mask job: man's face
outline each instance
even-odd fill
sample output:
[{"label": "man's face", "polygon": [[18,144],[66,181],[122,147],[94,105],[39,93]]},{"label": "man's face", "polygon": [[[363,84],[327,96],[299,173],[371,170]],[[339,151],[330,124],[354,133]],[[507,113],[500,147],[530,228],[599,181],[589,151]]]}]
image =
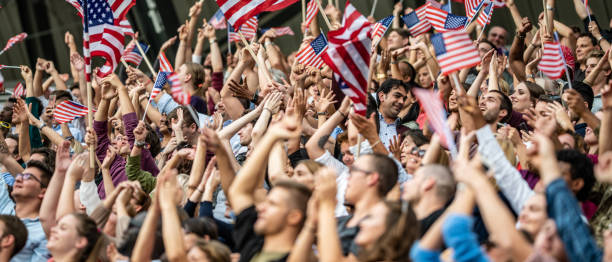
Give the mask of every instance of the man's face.
[{"label": "man's face", "polygon": [[345,201],[349,204],[356,204],[361,198],[364,193],[369,188],[370,176],[375,175],[372,172],[370,165],[370,160],[367,155],[365,156],[361,156],[359,160],[355,161],[349,170],[349,176],[347,184],[345,195]]},{"label": "man's face", "polygon": [[84,102],[81,96],[81,92],[79,88],[75,88],[71,90],[71,92],[74,98],[80,102],[82,103]]},{"label": "man's face", "polygon": [[497,122],[499,118],[500,111],[501,101],[499,94],[493,92],[489,92],[482,96],[479,105],[481,112],[483,113],[484,119],[488,124],[493,124]]},{"label": "man's face", "polygon": [[238,134],[240,138],[240,144],[243,146],[248,146],[250,143],[252,139],[251,135],[253,128],[253,124],[251,123],[249,123],[246,125],[238,131]]},{"label": "man's face", "polygon": [[388,46],[390,50],[394,50],[402,47],[405,45],[404,40],[404,38],[398,33],[394,31],[390,33],[388,38],[387,41]]},{"label": "man's face", "polygon": [[420,190],[422,184],[425,179],[424,168],[419,168],[414,174],[412,179],[405,182],[403,189],[401,198],[405,201],[409,201],[413,205],[417,203],[420,199],[422,195]]},{"label": "man's face", "polygon": [[539,251],[545,254],[552,256],[557,261],[568,261],[567,256],[564,245],[558,234],[555,222],[552,219],[548,219],[540,231],[537,235],[534,240],[534,248]]},{"label": "man's face", "polygon": [[30,167],[25,169],[22,174],[30,174],[28,179],[23,178],[28,175],[18,175],[15,179],[15,181],[11,195],[17,200],[20,199],[27,199],[38,198],[42,199],[42,194],[44,194],[43,188],[47,186],[42,186],[42,172],[38,168],[34,168]]},{"label": "man's face", "polygon": [[488,43],[486,42],[482,42],[478,44],[478,49],[479,55],[481,58],[485,56],[484,55],[492,49],[494,48]]},{"label": "man's face", "polygon": [[[610,73],[610,67],[609,63],[604,63],[603,67],[597,75],[594,81],[594,85],[595,84],[605,83],[607,77]],[[594,57],[590,57],[586,59],[586,69],[585,71],[586,75],[589,75],[597,65],[599,61],[599,58]]]},{"label": "man's face", "polygon": [[380,98],[382,110],[386,117],[392,117],[393,119],[397,118],[398,114],[399,114],[403,107],[407,97],[405,89],[401,87],[393,87],[389,93],[387,94],[380,92],[379,98]]},{"label": "man's face", "polygon": [[3,121],[7,123],[12,123],[12,119],[14,103],[10,102],[6,102],[4,105],[4,106],[0,112],[0,121]]},{"label": "man's face", "polygon": [[587,56],[591,50],[592,51],[594,49],[594,45],[592,43],[590,38],[586,36],[584,36],[577,39],[576,48],[576,58],[579,63],[585,63],[586,61]]},{"label": "man's face", "polygon": [[507,32],[504,28],[496,26],[489,31],[488,38],[487,40],[491,42],[498,48],[502,47],[505,45],[506,41]]},{"label": "man's face", "polygon": [[130,152],[130,146],[128,142],[128,138],[125,136],[121,134],[119,134],[113,139],[112,144],[115,148],[119,150],[119,154],[122,155],[129,154]]},{"label": "man's face", "polygon": [[255,232],[260,235],[271,235],[282,231],[287,225],[287,217],[290,211],[287,201],[290,199],[290,193],[286,189],[280,188],[273,188],[266,197],[264,201],[257,206],[258,217],[254,225]]}]

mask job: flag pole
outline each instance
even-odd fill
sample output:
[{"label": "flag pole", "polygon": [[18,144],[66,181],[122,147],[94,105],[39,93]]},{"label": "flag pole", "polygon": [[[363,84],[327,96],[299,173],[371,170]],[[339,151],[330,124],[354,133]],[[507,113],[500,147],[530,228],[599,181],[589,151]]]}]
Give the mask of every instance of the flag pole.
[{"label": "flag pole", "polygon": [[302,23],[304,23],[306,19],[306,5],[305,0],[301,0],[302,12]]},{"label": "flag pole", "polygon": [[[88,8],[88,0],[83,0],[83,6],[82,4],[83,14],[83,19],[84,33],[83,31],[84,39],[84,57],[89,58],[89,62],[86,61],[86,68],[87,90],[88,122],[88,128],[93,128],[93,92],[91,80],[91,59],[89,45],[89,31]],[[95,148],[93,145],[89,147],[89,158],[90,168],[92,172],[95,167],[96,159],[95,152]]]},{"label": "flag pole", "polygon": [[147,57],[145,52],[143,50],[138,41],[136,41],[136,45],[141,54],[145,61],[149,69],[153,76],[157,75],[156,74],[155,69],[154,71],[153,67]]},{"label": "flag pole", "polygon": [[375,11],[377,6],[378,0],[374,0],[373,5],[371,9],[370,15],[368,16],[374,16]]},{"label": "flag pole", "polygon": [[[254,51],[249,44],[249,43],[244,36],[240,30],[238,30],[238,33],[242,41],[245,45],[245,47],[251,55],[252,57],[255,61],[259,69],[260,68],[262,70],[266,70],[266,69],[265,65],[261,65],[260,61],[258,60],[257,56]],[[264,72],[263,75],[265,75],[266,79],[268,82],[272,82],[272,80],[270,79],[268,74]]]},{"label": "flag pole", "polygon": [[151,100],[149,97],[148,102],[145,108],[141,122],[142,121],[144,121],[146,117],[146,115],[148,108],[151,103],[150,104]]},{"label": "flag pole", "polygon": [[4,68],[11,69],[20,69],[20,67],[18,66],[9,66],[3,65],[5,66],[0,66],[0,67],[4,69]]},{"label": "flag pole", "polygon": [[587,13],[588,15],[589,23],[592,22],[591,18],[591,14],[588,7],[587,2],[587,0],[583,0],[584,5]]},{"label": "flag pole", "polygon": [[310,1],[315,1],[319,9],[322,16],[323,16],[324,20],[325,21],[327,25],[329,30],[332,30],[331,24],[328,19],[328,18],[325,14],[324,9],[323,9],[319,0],[312,0]]},{"label": "flag pole", "polygon": [[[567,65],[565,57],[561,48],[561,46],[559,46],[559,50],[558,50],[562,58],[563,63],[564,65],[564,69],[567,80],[569,87],[569,89],[573,89],[570,76],[568,71],[567,69],[568,65]],[[557,32],[554,32],[554,37],[556,41],[560,41],[559,40]]]},{"label": "flag pole", "polygon": [[453,72],[452,75],[453,82],[455,83],[456,94],[461,94],[462,88],[462,87],[459,80],[456,72]]}]

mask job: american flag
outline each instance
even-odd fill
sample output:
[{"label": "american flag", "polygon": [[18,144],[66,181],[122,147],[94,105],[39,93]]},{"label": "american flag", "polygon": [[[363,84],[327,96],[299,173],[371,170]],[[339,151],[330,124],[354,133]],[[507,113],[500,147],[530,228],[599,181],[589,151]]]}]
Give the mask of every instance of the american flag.
[{"label": "american flag", "polygon": [[229,23],[235,28],[239,28],[250,19],[265,10],[271,5],[274,4],[273,1],[267,0],[243,0],[239,1],[235,0],[215,0]]},{"label": "american flag", "polygon": [[22,41],[28,36],[28,34],[24,32],[10,38],[7,43],[3,50],[0,51],[0,54],[4,52],[13,46],[13,45]]},{"label": "american flag", "polygon": [[122,28],[124,34],[127,35],[132,36],[132,38],[135,34],[129,21],[126,16],[121,20],[120,25],[121,29]]},{"label": "american flag", "polygon": [[384,18],[379,21],[373,25],[372,34],[372,39],[381,38],[385,33],[392,22],[395,16],[391,15],[389,16]]},{"label": "american flag", "polygon": [[14,88],[13,93],[15,97],[20,97],[25,95],[26,93],[22,83],[20,81]]},{"label": "american flag", "polygon": [[160,52],[159,56],[160,72],[174,72],[172,65],[167,58],[164,52]]},{"label": "american flag", "polygon": [[478,24],[482,26],[483,27],[490,23],[493,10],[492,5],[490,4],[486,4],[484,8],[480,13],[477,19]]},{"label": "american flag", "polygon": [[480,63],[480,57],[478,52],[472,41],[467,33],[459,31],[453,31],[436,34],[431,37],[431,42],[434,47],[437,59],[440,65],[442,73],[446,75],[455,71],[468,67],[472,67]]},{"label": "american flag", "polygon": [[435,0],[427,0],[425,4],[427,5],[431,5],[437,8],[442,9],[443,7],[441,3]]},{"label": "american flag", "polygon": [[276,36],[280,36],[289,35],[293,36],[294,34],[294,33],[291,28],[292,27],[286,26],[284,27],[275,27],[263,29],[261,30],[263,34],[264,33],[269,30],[272,29],[274,29],[276,34]]},{"label": "american flag", "polygon": [[[98,73],[98,77],[103,77],[113,72],[117,65],[121,57],[124,46],[124,40],[125,28],[121,24],[130,8],[135,4],[135,0],[65,0],[75,7],[83,19],[84,31],[84,42],[83,47],[85,56],[86,70],[86,76],[88,81],[90,80],[91,68],[91,58],[97,56],[104,57],[107,61]],[[83,5],[84,2],[88,4]]]},{"label": "american flag", "polygon": [[61,124],[69,122],[78,117],[82,116],[87,115],[88,111],[88,107],[69,100],[66,100],[57,105],[54,111],[53,116],[56,121]]},{"label": "american flag", "polygon": [[124,51],[123,59],[127,62],[134,64],[137,66],[141,63],[143,59],[143,55],[141,54],[139,50],[136,46],[137,42],[140,45],[145,54],[148,51],[149,47],[148,45],[141,43],[137,41],[132,41],[126,48]]},{"label": "american flag", "polygon": [[317,15],[319,10],[317,5],[315,1],[317,0],[310,0],[308,4],[307,3],[306,16],[306,20],[305,20],[307,28],[309,25],[310,27],[311,22],[315,19]]},{"label": "american flag", "polygon": [[172,73],[170,72],[162,72],[160,71],[157,75],[157,77],[151,92],[150,99],[151,100],[155,99],[161,92],[161,91],[166,83],[168,82],[167,77]]},{"label": "american flag", "polygon": [[299,0],[276,0],[270,6],[263,10],[264,11],[268,11],[268,12],[280,10],[285,8],[293,4]]},{"label": "american flag", "polygon": [[472,19],[476,14],[482,6],[484,2],[484,0],[465,0],[465,13],[469,20],[473,20]]},{"label": "american flag", "polygon": [[467,17],[454,15],[447,12],[438,8],[428,5],[426,13],[427,15],[427,19],[436,31],[441,32],[446,32],[450,31],[463,29],[465,24],[467,20]]},{"label": "american flag", "polygon": [[210,23],[213,27],[214,28],[218,30],[221,29],[225,29],[227,28],[227,24],[224,15],[223,17],[223,12],[220,10],[218,10],[209,21],[209,25]]},{"label": "american flag", "polygon": [[447,145],[454,159],[457,153],[456,146],[450,129],[446,122],[446,113],[442,102],[439,95],[430,90],[419,88],[413,88],[412,92],[418,99],[426,114],[428,122],[438,135],[440,136],[442,143]]},{"label": "american flag", "polygon": [[[239,31],[242,32],[242,33],[246,40],[250,40],[254,38],[256,36],[258,24],[258,20],[257,17],[253,17],[247,21],[244,25],[242,25]],[[229,30],[229,36],[230,42],[240,42],[241,40],[239,33],[235,29],[234,27],[230,25]]]},{"label": "american flag", "polygon": [[559,79],[563,75],[565,68],[562,55],[561,57],[561,47],[560,43],[556,42],[544,42],[543,47],[542,58],[538,65],[538,69],[544,74],[551,79]]},{"label": "american flag", "polygon": [[325,62],[346,84],[342,90],[344,94],[350,97],[353,102],[356,113],[361,114],[365,114],[367,101],[366,96],[367,80],[369,72],[369,66],[371,43],[370,33],[371,31],[371,25],[365,17],[356,10],[354,6],[347,1],[343,21],[343,27],[337,30],[328,32],[328,50],[321,55]]},{"label": "american flag", "polygon": [[186,105],[190,103],[191,95],[186,92],[182,86],[180,82],[179,76],[175,73],[172,73],[167,76],[167,80],[171,87],[170,91],[173,98],[177,103],[184,105]]},{"label": "american flag", "polygon": [[431,29],[431,25],[427,19],[426,16],[427,5],[423,5],[412,12],[402,17],[403,20],[406,25],[412,36],[416,37],[420,35],[425,33]]},{"label": "american flag", "polygon": [[318,37],[313,40],[310,44],[305,46],[305,48],[298,51],[296,55],[296,58],[300,64],[302,64],[306,66],[310,66],[318,68],[322,67],[324,63],[321,57],[321,53],[322,53],[326,50],[328,46],[327,41],[323,33],[318,36]]}]

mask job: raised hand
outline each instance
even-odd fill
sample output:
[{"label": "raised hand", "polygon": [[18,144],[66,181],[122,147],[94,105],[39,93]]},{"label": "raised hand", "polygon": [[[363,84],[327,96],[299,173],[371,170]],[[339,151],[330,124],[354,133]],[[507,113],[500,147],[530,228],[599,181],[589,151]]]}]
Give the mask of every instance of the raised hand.
[{"label": "raised hand", "polygon": [[43,66],[44,66],[44,69],[46,73],[51,74],[56,71],[54,64],[52,61],[49,61],[45,62]]},{"label": "raised hand", "polygon": [[554,101],[553,103],[548,103],[547,109],[555,118],[555,119],[559,125],[560,126],[565,130],[569,130],[574,131],[574,126],[571,121],[570,118],[565,109],[559,102]]},{"label": "raised hand", "polygon": [[173,130],[177,130],[175,129],[181,130],[184,122],[184,113],[182,108],[178,108],[176,114],[177,112],[177,120],[171,124]]},{"label": "raised hand", "polygon": [[214,130],[207,128],[202,128],[200,131],[200,137],[199,137],[202,141],[206,143],[207,147],[207,150],[209,150],[212,152],[217,152],[217,150],[221,149],[221,142],[218,135],[217,134]]},{"label": "raised hand", "polygon": [[148,130],[147,130],[144,122],[140,120],[137,126],[133,131],[135,138],[136,141],[145,141],[146,137],[148,134]]},{"label": "raised hand", "polygon": [[21,98],[17,98],[17,103],[14,104],[13,111],[12,122],[16,124],[22,124],[27,123],[28,119],[28,110],[27,110],[25,102]]},{"label": "raised hand", "polygon": [[160,176],[158,183],[159,187],[158,188],[158,192],[159,196],[158,198],[161,209],[166,209],[175,208],[179,201],[177,189],[177,179],[178,171],[175,169],[171,169],[163,172]]},{"label": "raised hand", "polygon": [[204,25],[203,31],[204,37],[209,38],[207,39],[212,39],[216,38],[215,30],[214,27],[206,22]]},{"label": "raised hand", "polygon": [[576,115],[580,116],[584,113],[589,110],[584,100],[580,94],[576,91],[573,89],[567,89],[564,93],[562,97],[565,101],[569,109],[575,113]]},{"label": "raised hand", "polygon": [[597,179],[600,183],[612,183],[612,151],[607,151],[599,156],[598,160],[598,164],[594,166],[595,175]]},{"label": "raised hand", "polygon": [[101,168],[106,169],[110,169],[111,164],[113,163],[116,156],[117,156],[118,150],[113,147],[114,146],[109,146],[107,150],[106,155],[101,165]]},{"label": "raised hand", "polygon": [[376,128],[374,113],[371,114],[369,118],[355,113],[351,113],[349,117],[352,123],[356,127],[360,134],[362,134],[372,144],[376,143],[374,139],[378,138],[378,134]]},{"label": "raised hand", "polygon": [[102,82],[102,99],[109,101],[116,97],[117,97],[117,92],[118,94],[116,87],[109,81],[106,81]]},{"label": "raised hand", "polygon": [[36,66],[36,70],[39,71],[45,71],[45,63],[48,61],[42,58],[37,58]]},{"label": "raised hand", "polygon": [[74,157],[74,158],[68,169],[67,174],[71,177],[76,181],[79,181],[90,172],[89,163],[89,157],[88,153],[83,153]]},{"label": "raised hand", "polygon": [[336,206],[336,198],[337,188],[336,179],[336,175],[335,170],[325,167],[318,170],[315,176],[316,181],[315,192],[315,194],[320,205],[324,205],[327,204],[332,206]]},{"label": "raised hand", "polygon": [[396,135],[397,136],[393,136],[393,138],[389,141],[390,143],[389,150],[397,160],[401,159],[401,146],[399,137]]},{"label": "raised hand", "polygon": [[165,51],[166,50],[171,46],[174,45],[177,39],[177,36],[174,36],[165,41],[162,45],[160,49],[160,53]]},{"label": "raised hand", "polygon": [[61,173],[65,173],[68,169],[69,168],[72,161],[71,162],[70,155],[70,142],[68,141],[63,141],[59,146],[57,150],[56,157],[56,161],[55,168],[56,172]]},{"label": "raised hand", "polygon": [[250,101],[254,98],[254,93],[251,92],[248,87],[246,81],[245,81],[241,84],[233,80],[231,80],[228,84],[229,89],[232,93],[233,91],[233,96],[236,97],[246,99]]},{"label": "raised hand", "polygon": [[269,111],[272,115],[276,114],[279,111],[282,100],[283,94],[279,92],[275,92],[273,93],[268,95],[268,99],[266,100],[264,105],[264,109]]},{"label": "raised hand", "polygon": [[32,71],[29,67],[25,65],[21,65],[20,67],[20,71],[21,75],[26,82],[32,81]]},{"label": "raised hand", "polygon": [[486,74],[487,73],[488,73],[490,69],[490,65],[492,60],[493,55],[495,52],[495,50],[494,49],[490,49],[481,59],[481,71]]},{"label": "raised hand", "polygon": [[526,17],[524,17],[521,22],[521,24],[517,31],[518,34],[523,37],[530,31],[531,31],[533,26],[532,25],[531,21]]},{"label": "raised hand", "polygon": [[70,57],[70,61],[74,68],[79,71],[83,71],[85,68],[85,62],[81,55],[77,53],[73,53]]},{"label": "raised hand", "polygon": [[338,101],[334,100],[335,96],[333,92],[330,89],[326,94],[325,90],[322,90],[318,100],[315,101],[315,108],[317,112],[326,112],[330,105],[331,105],[337,102]]},{"label": "raised hand", "polygon": [[194,5],[190,8],[189,13],[189,15],[190,17],[199,16],[201,12],[202,8],[202,2],[200,1],[196,1]]},{"label": "raised hand", "polygon": [[187,41],[189,36],[189,30],[188,21],[186,21],[185,24],[181,25],[178,29],[177,31],[179,38],[180,41]]}]

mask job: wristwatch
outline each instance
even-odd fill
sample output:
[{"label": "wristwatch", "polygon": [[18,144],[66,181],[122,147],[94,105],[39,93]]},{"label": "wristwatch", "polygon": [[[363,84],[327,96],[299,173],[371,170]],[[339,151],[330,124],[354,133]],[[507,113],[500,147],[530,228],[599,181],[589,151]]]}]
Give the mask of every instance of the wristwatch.
[{"label": "wristwatch", "polygon": [[45,122],[41,121],[41,123],[38,127],[38,129],[42,129],[45,125],[46,126]]},{"label": "wristwatch", "polygon": [[327,112],[316,112],[318,113],[315,115],[320,116],[322,115],[325,116],[327,115]]},{"label": "wristwatch", "polygon": [[146,142],[144,141],[135,141],[134,145],[140,148],[144,147],[146,144]]}]

